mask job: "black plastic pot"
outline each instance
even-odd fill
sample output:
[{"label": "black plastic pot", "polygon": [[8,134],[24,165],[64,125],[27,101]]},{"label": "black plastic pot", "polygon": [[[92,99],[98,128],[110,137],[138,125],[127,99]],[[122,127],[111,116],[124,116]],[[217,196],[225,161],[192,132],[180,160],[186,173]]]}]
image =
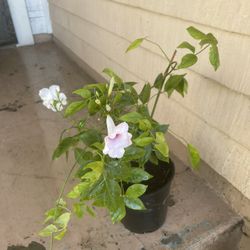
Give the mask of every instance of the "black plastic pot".
[{"label": "black plastic pot", "polygon": [[141,234],[142,233],[152,232],[160,228],[165,221],[167,213],[167,202],[169,195],[171,183],[175,173],[175,169],[174,164],[170,159],[170,163],[163,162],[159,162],[158,167],[149,162],[145,166],[145,170],[153,176],[153,178],[142,183],[148,185],[147,191],[140,198],[143,202],[147,210],[133,210],[129,208],[126,208],[126,215],[122,221],[123,225],[132,232]]}]

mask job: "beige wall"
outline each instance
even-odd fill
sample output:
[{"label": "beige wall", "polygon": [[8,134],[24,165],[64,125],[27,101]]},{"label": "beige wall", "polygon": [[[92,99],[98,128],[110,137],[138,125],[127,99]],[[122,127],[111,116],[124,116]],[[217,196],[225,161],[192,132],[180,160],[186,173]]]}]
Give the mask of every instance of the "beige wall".
[{"label": "beige wall", "polygon": [[193,25],[205,32],[212,32],[218,38],[221,57],[221,66],[218,71],[214,72],[208,62],[207,55],[201,55],[199,64],[188,71],[189,93],[185,99],[177,95],[173,95],[172,99],[162,98],[157,114],[159,120],[170,123],[173,131],[198,147],[204,160],[216,171],[225,178],[248,198],[250,198],[250,1],[246,0],[223,1],[213,0],[207,1],[199,0],[69,0],[50,0],[50,10],[52,19],[54,36],[81,58],[92,68],[100,72],[106,67],[111,67],[126,80],[153,81],[157,72],[164,69],[164,60],[158,50],[147,44],[143,44],[143,47],[128,54],[123,53],[131,40],[142,36],[146,36],[162,45],[170,55],[178,43],[184,40],[190,40],[185,30],[188,26]]}]

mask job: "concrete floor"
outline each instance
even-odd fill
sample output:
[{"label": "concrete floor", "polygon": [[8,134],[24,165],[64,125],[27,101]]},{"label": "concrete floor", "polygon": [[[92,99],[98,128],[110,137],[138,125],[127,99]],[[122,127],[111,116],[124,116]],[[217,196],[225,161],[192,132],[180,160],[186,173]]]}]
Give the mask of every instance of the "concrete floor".
[{"label": "concrete floor", "polygon": [[[17,245],[27,246],[33,241],[48,247],[48,241],[37,236],[37,232],[42,228],[42,224],[44,211],[52,207],[65,176],[70,167],[65,163],[64,159],[51,163],[51,154],[57,144],[60,131],[66,124],[59,115],[47,110],[40,102],[38,95],[38,90],[54,83],[58,84],[69,97],[72,89],[92,80],[60,51],[51,42],[30,47],[6,49],[0,49],[0,119],[1,123],[0,134],[0,153],[1,157],[0,172],[0,214],[1,218],[0,231],[0,250],[37,249],[35,248],[16,248]],[[178,159],[174,158],[177,168],[172,190],[167,220],[162,228],[153,233],[142,235],[136,235],[129,232],[120,224],[112,225],[104,210],[98,211],[98,221],[86,215],[82,220],[73,219],[69,227],[69,231],[63,241],[56,242],[55,249],[62,250],[101,250],[105,249],[114,250],[189,249],[204,249],[231,250],[235,249],[240,237],[241,218],[232,211],[199,179],[185,166]]]}]

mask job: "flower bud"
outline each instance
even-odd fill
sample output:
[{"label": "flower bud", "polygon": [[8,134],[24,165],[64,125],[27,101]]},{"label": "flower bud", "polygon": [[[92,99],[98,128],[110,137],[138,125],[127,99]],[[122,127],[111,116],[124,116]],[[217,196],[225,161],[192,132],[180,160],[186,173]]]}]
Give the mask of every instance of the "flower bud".
[{"label": "flower bud", "polygon": [[111,110],[111,108],[109,104],[107,104],[106,107],[107,112],[110,112]]},{"label": "flower bud", "polygon": [[100,105],[101,103],[99,99],[96,99],[95,102],[97,105]]},{"label": "flower bud", "polygon": [[115,82],[114,77],[112,77],[110,81],[108,92],[108,96],[110,96],[112,92]]}]

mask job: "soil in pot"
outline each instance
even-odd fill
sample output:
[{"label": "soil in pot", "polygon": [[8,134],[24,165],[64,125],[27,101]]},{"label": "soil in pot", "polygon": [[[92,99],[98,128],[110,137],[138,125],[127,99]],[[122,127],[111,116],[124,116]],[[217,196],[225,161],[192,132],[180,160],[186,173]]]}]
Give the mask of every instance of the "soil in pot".
[{"label": "soil in pot", "polygon": [[167,202],[169,195],[171,183],[175,172],[174,164],[170,159],[169,163],[159,161],[161,162],[156,166],[149,162],[145,166],[145,170],[154,177],[149,180],[142,183],[148,186],[147,191],[140,198],[143,202],[147,210],[133,210],[126,207],[126,215],[122,221],[123,225],[129,230],[136,233],[141,233],[152,232],[160,228],[165,221],[167,213]]}]

